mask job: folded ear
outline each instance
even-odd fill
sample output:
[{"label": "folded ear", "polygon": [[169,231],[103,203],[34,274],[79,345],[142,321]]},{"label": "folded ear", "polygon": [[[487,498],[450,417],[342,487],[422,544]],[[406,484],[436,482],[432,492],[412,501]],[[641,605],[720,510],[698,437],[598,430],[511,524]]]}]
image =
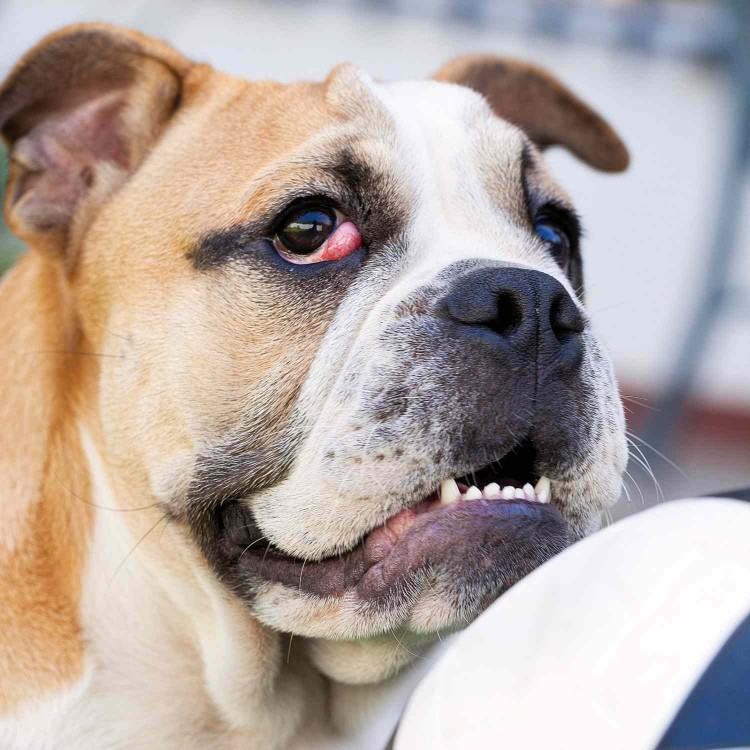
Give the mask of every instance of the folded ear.
[{"label": "folded ear", "polygon": [[192,64],[164,43],[134,32],[103,24],[80,24],[63,29],[45,38],[18,63],[0,89],[0,132],[10,148],[10,166],[5,208],[7,222],[14,232],[34,246],[45,245],[64,250],[74,234],[88,223],[97,209],[135,170],[177,107],[183,79]]},{"label": "folded ear", "polygon": [[564,146],[589,165],[603,171],[618,172],[628,168],[629,158],[626,147],[607,122],[546,71],[533,65],[513,59],[487,55],[469,55],[452,60],[438,70],[433,77],[437,80],[466,86],[485,96],[497,115],[524,130],[540,148],[556,145]]}]

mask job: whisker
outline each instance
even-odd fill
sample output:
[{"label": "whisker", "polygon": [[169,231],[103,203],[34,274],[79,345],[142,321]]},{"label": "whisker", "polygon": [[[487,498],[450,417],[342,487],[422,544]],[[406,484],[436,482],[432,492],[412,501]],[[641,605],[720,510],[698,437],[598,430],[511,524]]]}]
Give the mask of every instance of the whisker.
[{"label": "whisker", "polygon": [[666,501],[665,495],[649,463],[641,450],[630,438],[626,436],[626,439],[635,450],[640,454],[640,458],[629,451],[630,458],[634,459],[638,464],[644,468],[651,478],[654,484],[657,496],[657,502],[660,501],[659,497],[661,494],[661,501]]},{"label": "whisker", "polygon": [[116,576],[131,556],[145,539],[156,529],[159,524],[166,520],[169,520],[169,516],[166,512],[154,523],[130,550],[125,557],[117,567],[111,577],[107,585],[107,590],[109,589]]},{"label": "whisker", "polygon": [[170,516],[167,522],[162,529],[160,533],[159,538],[157,542],[157,546],[161,546],[162,539],[166,530],[169,526],[172,520]]},{"label": "whisker", "polygon": [[645,498],[638,484],[631,474],[625,468],[624,474],[631,480],[641,496],[642,504],[645,505]]},{"label": "whisker", "polygon": [[55,354],[62,355],[85,356],[89,356],[105,358],[115,358],[124,359],[126,355],[84,351],[64,350],[36,350],[27,352],[27,354]]},{"label": "whisker", "polygon": [[241,560],[244,555],[251,547],[260,542],[267,539],[268,538],[264,536],[257,539],[252,542],[247,546],[244,548],[237,561]]},{"label": "whisker", "polygon": [[[428,585],[432,591],[436,598],[439,598],[437,593],[432,583],[431,576],[427,576],[425,579]],[[436,632],[439,642],[443,643],[440,631],[436,629]]]},{"label": "whisker", "polygon": [[652,451],[669,465],[681,474],[682,477],[689,483],[691,487],[695,486],[691,478],[676,464],[646,441],[628,430],[626,430],[626,435],[640,442],[644,446]]},{"label": "whisker", "polygon": [[390,632],[401,648],[407,653],[414,657],[419,659],[423,658],[422,656],[413,652],[404,645],[397,636],[393,628]]},{"label": "whisker", "polygon": [[632,500],[629,491],[625,482],[626,481],[621,481],[621,487],[625,494],[627,499],[627,503],[632,504]]},{"label": "whisker", "polygon": [[55,478],[62,488],[78,500],[92,507],[102,510],[113,512],[119,512],[123,513],[141,511],[160,506],[160,502],[155,502],[149,505],[132,508],[122,508],[102,506],[87,499],[78,494],[71,488],[55,473]]},{"label": "whisker", "polygon": [[634,397],[620,394],[621,399],[632,403],[640,407],[640,408],[644,408],[654,412],[658,412],[661,410],[644,402],[645,398],[641,399]]},{"label": "whisker", "polygon": [[260,575],[262,574],[263,566],[265,562],[266,557],[271,546],[267,546],[262,559],[259,574]]},{"label": "whisker", "polygon": [[630,304],[627,302],[620,302],[622,303],[617,303],[591,310],[590,313],[593,317],[603,312],[608,311],[614,309],[621,308],[624,306]]}]

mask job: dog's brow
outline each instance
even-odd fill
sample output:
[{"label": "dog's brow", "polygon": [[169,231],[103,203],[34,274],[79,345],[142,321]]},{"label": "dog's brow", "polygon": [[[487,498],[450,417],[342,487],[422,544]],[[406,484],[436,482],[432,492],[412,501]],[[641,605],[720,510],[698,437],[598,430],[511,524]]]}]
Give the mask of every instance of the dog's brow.
[{"label": "dog's brow", "polygon": [[253,216],[247,221],[241,221],[229,229],[222,229],[205,234],[186,255],[197,269],[215,268],[232,257],[232,248],[268,237],[276,220],[294,203],[307,199],[324,199],[336,204],[358,225],[370,247],[380,247],[403,230],[408,220],[410,203],[394,175],[371,164],[356,153],[356,144],[347,144],[340,147],[334,154],[312,166],[308,162],[296,169],[294,164],[283,163],[261,176],[250,196]]},{"label": "dog's brow", "polygon": [[370,164],[358,159],[350,148],[346,148],[338,153],[338,157],[325,167],[334,177],[344,183],[350,192],[361,201],[369,194],[378,189],[380,177]]}]

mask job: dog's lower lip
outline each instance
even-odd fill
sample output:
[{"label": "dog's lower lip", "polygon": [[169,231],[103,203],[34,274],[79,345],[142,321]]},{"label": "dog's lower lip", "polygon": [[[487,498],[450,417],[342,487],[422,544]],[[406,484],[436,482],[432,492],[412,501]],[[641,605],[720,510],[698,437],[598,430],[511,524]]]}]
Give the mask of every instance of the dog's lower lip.
[{"label": "dog's lower lip", "polygon": [[[422,500],[395,513],[379,526],[374,527],[364,534],[352,549],[362,544],[374,533],[384,528],[389,534],[395,529],[395,525],[401,526],[399,520],[436,510],[455,501],[471,502],[480,499],[492,500],[499,502],[507,499],[535,501],[536,497],[503,497],[496,493],[492,495],[487,492],[490,487],[486,486],[481,497],[471,496],[471,491],[478,488],[452,479],[459,495],[452,501],[442,496],[445,482],[439,488]],[[281,550],[263,535],[251,511],[243,511],[243,520],[249,521],[240,525],[231,523],[223,524],[227,531],[227,537],[230,542],[244,547],[242,554],[273,554],[278,557],[285,557],[303,563],[302,559],[286,553]],[[493,486],[503,489],[510,487],[517,489],[530,485],[516,479],[500,478]],[[548,502],[548,498],[542,498],[540,502]]]},{"label": "dog's lower lip", "polygon": [[[508,559],[513,559],[515,543],[528,544],[530,536],[534,540],[531,546],[539,557],[538,565],[568,542],[566,526],[559,511],[549,504],[514,498],[469,499],[443,504],[437,491],[420,502],[396,513],[383,524],[371,530],[349,552],[315,561],[304,560],[284,553],[263,538],[257,526],[250,530],[252,538],[235,531],[247,532],[249,524],[235,520],[225,525],[219,541],[223,559],[243,579],[291,586],[301,592],[326,597],[337,597],[354,590],[361,599],[384,597],[398,581],[438,564],[459,570],[466,566],[464,560],[476,552],[476,545],[484,543],[489,560],[502,548],[508,550]],[[239,519],[246,520],[249,511],[241,509]]]}]

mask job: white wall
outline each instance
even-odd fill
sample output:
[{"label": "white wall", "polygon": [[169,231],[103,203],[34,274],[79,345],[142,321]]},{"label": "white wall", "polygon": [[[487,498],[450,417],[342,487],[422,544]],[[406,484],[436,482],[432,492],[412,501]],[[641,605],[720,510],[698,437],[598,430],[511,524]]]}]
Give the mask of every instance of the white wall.
[{"label": "white wall", "polygon": [[[592,172],[563,153],[550,153],[550,161],[583,215],[587,236],[584,247],[590,309],[614,355],[621,380],[637,391],[651,391],[663,379],[697,296],[717,198],[715,191],[725,155],[729,92],[720,72],[710,67],[579,45],[573,46],[450,22],[376,14],[348,4],[287,2],[138,2],[103,5],[83,0],[35,2],[8,0],[0,5],[0,71],[4,72],[28,46],[50,29],[79,20],[110,20],[166,38],[188,55],[250,78],[322,78],[333,64],[345,60],[356,62],[381,79],[423,77],[451,56],[468,51],[489,51],[522,56],[546,65],[607,116],[620,131],[632,151],[633,167],[624,176],[605,176]],[[750,323],[747,319],[726,326],[714,339],[699,385],[701,395],[750,408]],[[750,286],[750,243],[744,240],[743,255],[734,276]]]}]

